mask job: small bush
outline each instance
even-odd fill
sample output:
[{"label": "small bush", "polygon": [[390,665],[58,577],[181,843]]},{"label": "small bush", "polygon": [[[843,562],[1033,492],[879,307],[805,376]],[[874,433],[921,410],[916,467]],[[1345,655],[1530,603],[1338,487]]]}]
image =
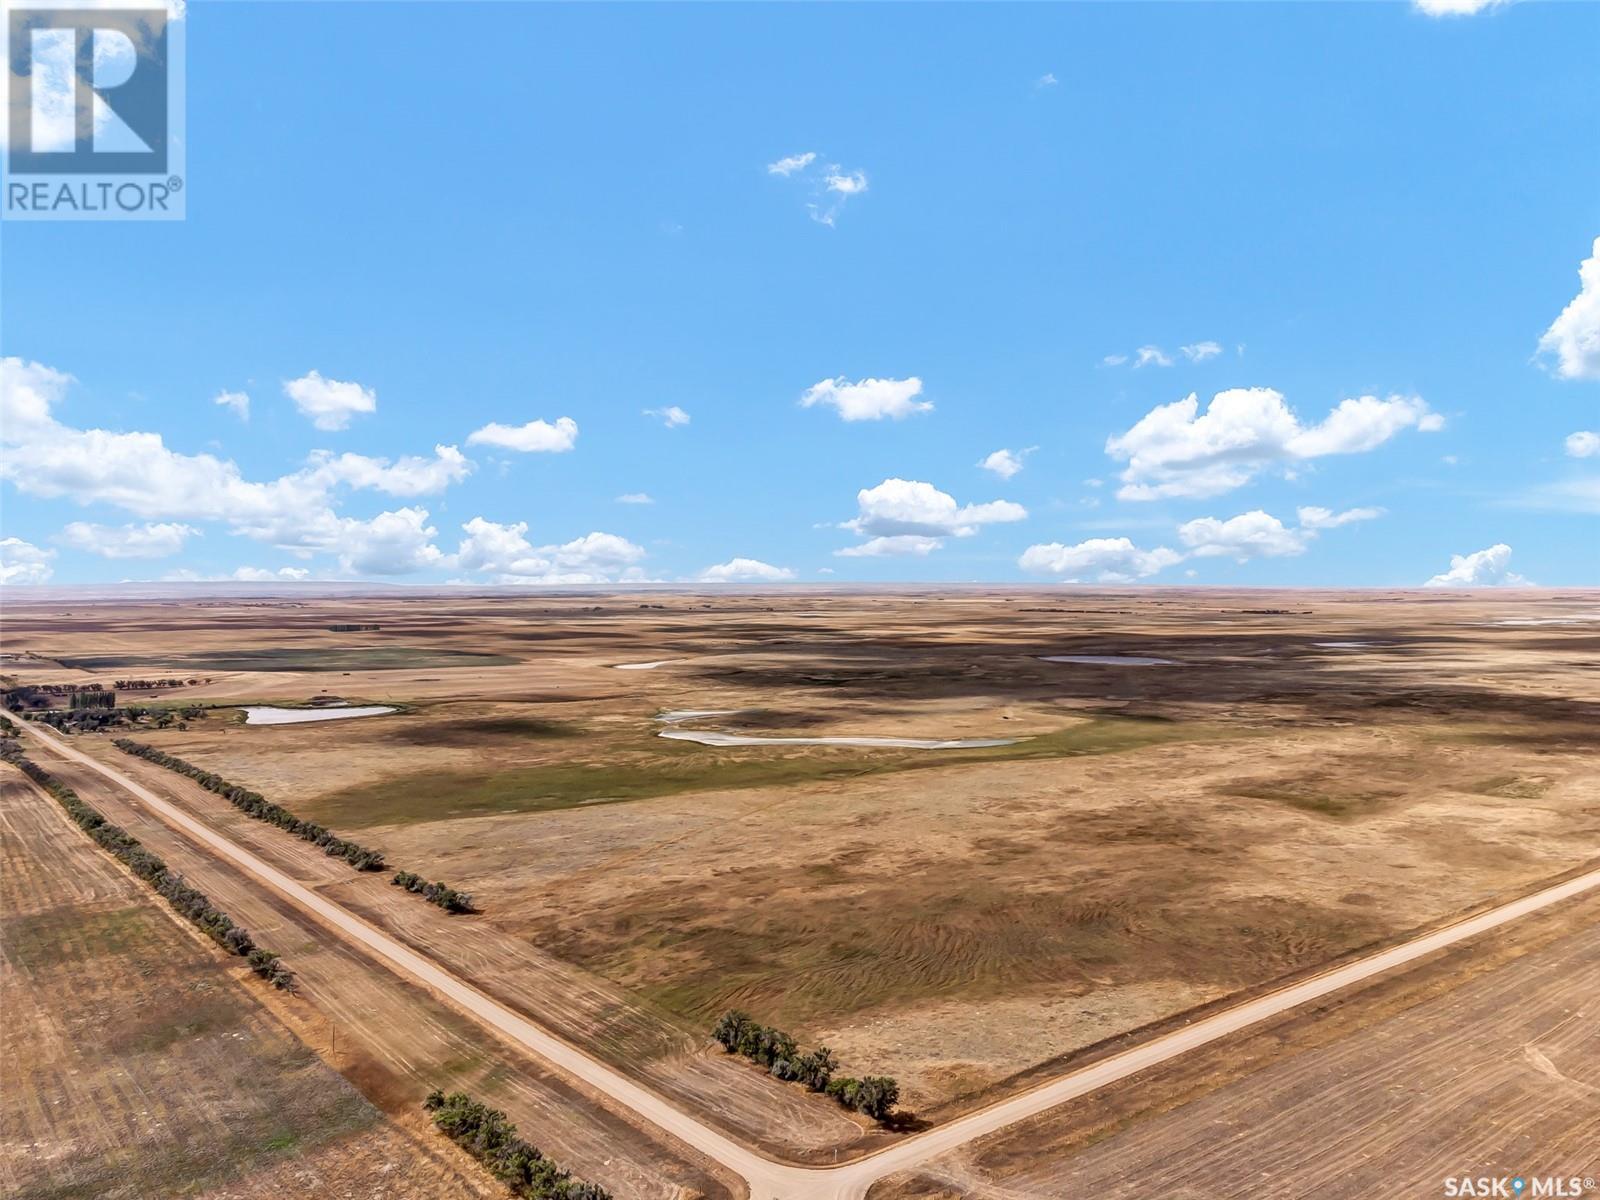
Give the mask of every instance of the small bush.
[{"label": "small bush", "polygon": [[390,881],[392,885],[401,887],[409,892],[420,895],[424,898],[451,913],[468,913],[476,911],[472,904],[472,897],[468,894],[449,887],[441,882],[429,882],[417,873],[400,870],[396,872]]}]

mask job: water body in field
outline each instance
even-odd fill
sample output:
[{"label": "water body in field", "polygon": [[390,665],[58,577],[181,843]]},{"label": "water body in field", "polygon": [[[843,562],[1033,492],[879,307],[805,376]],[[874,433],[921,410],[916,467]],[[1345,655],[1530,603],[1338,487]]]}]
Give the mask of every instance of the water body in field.
[{"label": "water body in field", "polygon": [[1041,661],[1060,663],[1095,665],[1144,666],[1153,665],[1175,665],[1174,661],[1161,658],[1120,655],[1054,655],[1052,656],[1039,656]]},{"label": "water body in field", "polygon": [[660,660],[651,662],[620,664],[616,664],[613,669],[626,670],[653,670],[677,660]]},{"label": "water body in field", "polygon": [[302,709],[265,706],[245,706],[246,725],[275,725],[336,720],[381,715],[396,712],[396,708],[388,706],[352,706]]},{"label": "water body in field", "polygon": [[[710,746],[828,745],[836,746],[929,749],[935,750],[992,747],[1011,745],[1020,740],[1016,738],[978,739],[936,739],[859,736],[774,737],[692,730],[673,727],[659,731],[659,737],[689,741]],[[691,719],[736,715],[741,710],[678,710],[659,714],[656,720],[672,726]]]},{"label": "water body in field", "polygon": [[1579,612],[1561,616],[1543,617],[1521,617],[1511,616],[1499,618],[1493,621],[1479,624],[1487,624],[1491,626],[1528,627],[1552,625],[1580,625],[1600,621],[1600,610],[1589,612]]},{"label": "water body in field", "polygon": [[946,740],[888,737],[850,736],[782,737],[754,736],[672,728],[659,731],[659,737],[690,741],[709,746],[823,745],[834,746],[909,748],[939,750],[1005,746],[1014,744],[1020,739],[958,739]]},{"label": "water body in field", "polygon": [[721,716],[737,715],[749,710],[672,710],[659,713],[655,720],[665,724],[676,724],[689,720]]}]

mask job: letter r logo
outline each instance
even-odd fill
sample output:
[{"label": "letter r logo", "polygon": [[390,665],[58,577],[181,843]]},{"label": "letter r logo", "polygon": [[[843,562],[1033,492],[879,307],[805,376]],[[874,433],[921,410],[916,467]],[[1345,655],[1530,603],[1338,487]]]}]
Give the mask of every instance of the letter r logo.
[{"label": "letter r logo", "polygon": [[8,96],[8,164],[11,174],[166,174],[168,167],[168,20],[165,8],[30,8],[7,5],[10,90]]}]

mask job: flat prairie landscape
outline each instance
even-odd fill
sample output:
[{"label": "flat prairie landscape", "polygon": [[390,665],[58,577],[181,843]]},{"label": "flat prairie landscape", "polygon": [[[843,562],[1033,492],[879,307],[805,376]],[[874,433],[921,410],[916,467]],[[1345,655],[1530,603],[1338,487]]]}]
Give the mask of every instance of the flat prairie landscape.
[{"label": "flat prairie landscape", "polygon": [[[917,1120],[939,1121],[1055,1072],[1095,1046],[1523,891],[1593,859],[1600,844],[1600,594],[927,590],[190,600],[12,605],[4,667],[10,685],[184,679],[181,688],[118,691],[118,702],[206,709],[166,728],[131,734],[383,852],[389,862],[472,893],[480,913],[452,918],[242,815],[173,773],[118,753],[103,734],[76,734],[74,744],[171,795],[370,919],[397,930],[482,986],[726,1128],[802,1160],[873,1146],[890,1136],[707,1047],[706,1031],[728,1007],[833,1048],[846,1072],[895,1075]],[[392,714],[294,724],[248,725],[240,705],[301,706],[326,699],[396,708]],[[827,744],[837,738],[919,740],[943,745]]]}]

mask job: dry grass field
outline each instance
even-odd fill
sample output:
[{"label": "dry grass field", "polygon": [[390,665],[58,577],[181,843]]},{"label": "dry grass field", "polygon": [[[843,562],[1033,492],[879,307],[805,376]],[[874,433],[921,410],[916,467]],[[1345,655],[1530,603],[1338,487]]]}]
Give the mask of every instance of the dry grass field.
[{"label": "dry grass field", "polygon": [[[384,851],[390,861],[474,893],[483,915],[452,919],[317,855],[91,734],[77,742],[177,797],[348,903],[432,950],[487,988],[741,1133],[803,1158],[874,1139],[831,1107],[705,1051],[700,1035],[730,1005],[834,1048],[847,1070],[898,1075],[909,1107],[938,1120],[1052,1070],[1093,1044],[1514,893],[1595,856],[1600,844],[1600,596],[1556,594],[1097,592],[1061,590],[455,597],[16,605],[9,616],[7,673],[15,682],[96,681],[179,674],[198,681],[151,701],[218,706],[190,726],[136,735]],[[1018,738],[1012,745],[945,750],[801,745],[710,746],[659,738],[661,712],[731,709],[677,727],[767,737]],[[327,696],[400,706],[395,715],[300,725],[248,726],[234,705]],[[1043,656],[1143,656],[1170,660],[1152,665],[1046,662]]]}]

